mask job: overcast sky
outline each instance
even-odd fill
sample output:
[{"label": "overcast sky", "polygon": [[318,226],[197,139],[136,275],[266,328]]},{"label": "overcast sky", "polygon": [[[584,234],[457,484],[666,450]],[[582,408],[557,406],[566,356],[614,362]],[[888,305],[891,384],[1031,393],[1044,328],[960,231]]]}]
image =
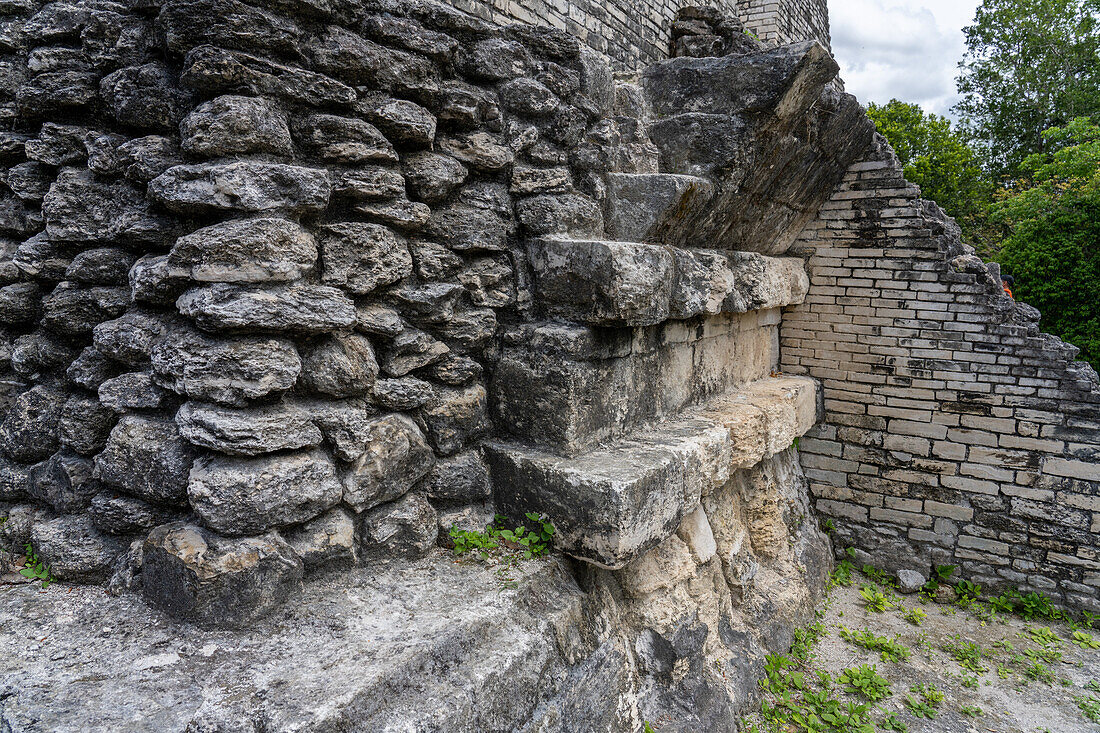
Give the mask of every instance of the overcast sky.
[{"label": "overcast sky", "polygon": [[956,100],[955,81],[957,65],[965,48],[962,28],[972,22],[979,0],[831,0],[830,7],[833,51],[840,64],[847,91],[855,95],[864,103],[871,102],[884,103],[894,98],[919,104],[927,111],[946,115]]}]

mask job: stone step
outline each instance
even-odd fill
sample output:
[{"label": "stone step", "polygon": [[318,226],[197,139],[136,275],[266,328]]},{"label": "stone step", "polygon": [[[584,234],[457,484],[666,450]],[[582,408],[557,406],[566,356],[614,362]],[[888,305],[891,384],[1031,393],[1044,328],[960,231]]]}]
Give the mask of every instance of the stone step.
[{"label": "stone step", "polygon": [[714,194],[713,184],[706,179],[694,176],[663,173],[638,174],[630,173],[610,173],[608,177],[608,212],[604,225],[609,236],[622,241],[662,242],[662,232],[676,225],[679,217],[706,204]]},{"label": "stone step", "polygon": [[553,238],[542,238],[529,241],[529,254],[538,304],[544,316],[600,326],[641,326],[717,313],[737,313],[802,303],[810,286],[803,261],[797,258],[775,258],[748,252],[701,250],[631,242]]},{"label": "stone step", "polygon": [[545,514],[556,528],[555,543],[563,552],[601,567],[619,569],[672,534],[705,495],[728,482],[733,471],[748,468],[788,448],[817,422],[819,411],[818,384],[805,377],[782,377],[759,380],[740,390],[716,398],[612,444],[569,459],[528,447],[500,442],[489,443],[486,450],[495,487],[499,511],[515,518],[532,511]]},{"label": "stone step", "polygon": [[528,324],[505,331],[503,352],[492,377],[491,400],[499,428],[512,438],[564,455],[576,455],[600,442],[615,439],[642,425],[771,374],[779,365],[778,328],[781,315],[777,308],[741,314],[724,314],[686,321],[670,321],[654,326],[631,328],[601,328],[558,323]]}]

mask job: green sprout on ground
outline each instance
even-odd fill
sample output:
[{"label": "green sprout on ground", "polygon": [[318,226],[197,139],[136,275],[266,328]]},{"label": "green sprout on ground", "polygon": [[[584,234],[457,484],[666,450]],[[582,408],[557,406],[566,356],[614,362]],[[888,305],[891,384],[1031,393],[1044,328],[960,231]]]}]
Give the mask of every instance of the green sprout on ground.
[{"label": "green sprout on ground", "polygon": [[876,666],[870,665],[860,665],[862,666],[842,670],[836,681],[844,685],[847,692],[859,694],[873,702],[877,702],[887,698],[892,694],[889,683],[886,679],[878,675]]},{"label": "green sprout on ground", "polygon": [[859,591],[861,596],[864,600],[868,610],[877,613],[881,613],[894,605],[890,598],[876,587],[872,586],[863,586]]},{"label": "green sprout on ground", "polygon": [[545,555],[550,548],[555,529],[545,516],[530,512],[524,515],[534,529],[523,523],[509,528],[507,517],[498,514],[483,532],[464,530],[452,526],[449,532],[449,536],[453,544],[453,551],[456,556],[461,556],[476,552],[484,560],[495,554],[530,559]]},{"label": "green sprout on ground", "polygon": [[973,642],[963,641],[958,635],[943,647],[963,669],[977,673],[987,672],[988,668],[981,661],[984,653],[980,645]]},{"label": "green sprout on ground", "polygon": [[31,580],[40,581],[43,589],[47,589],[53,580],[49,567],[43,563],[30,543],[25,543],[25,548],[24,566],[19,572],[20,575]]},{"label": "green sprout on ground", "polygon": [[907,621],[915,626],[921,626],[923,622],[927,617],[927,613],[922,609],[914,607],[915,608],[905,608],[903,612],[903,616]]},{"label": "green sprout on ground", "polygon": [[879,651],[882,662],[899,662],[909,658],[911,650],[897,641],[897,637],[893,638],[875,636],[868,628],[855,633],[846,627],[840,626],[839,633],[841,638],[850,643],[872,651]]},{"label": "green sprout on ground", "polygon": [[1100,642],[1094,639],[1092,635],[1082,631],[1075,631],[1072,636],[1071,643],[1083,649],[1100,649]]},{"label": "green sprout on ground", "polygon": [[960,708],[960,712],[964,715],[968,717],[978,717],[983,715],[983,711],[981,707],[977,706],[965,706]]},{"label": "green sprout on ground", "polygon": [[899,733],[905,733],[909,730],[907,724],[900,720],[895,713],[888,713],[879,726],[884,730],[891,731],[895,731]]}]

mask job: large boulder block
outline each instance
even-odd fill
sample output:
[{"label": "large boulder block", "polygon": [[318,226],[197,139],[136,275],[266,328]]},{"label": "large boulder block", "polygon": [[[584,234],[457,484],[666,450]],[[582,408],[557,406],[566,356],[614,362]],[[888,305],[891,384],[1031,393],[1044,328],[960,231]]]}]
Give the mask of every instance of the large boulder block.
[{"label": "large boulder block", "polygon": [[356,522],[354,514],[342,507],[337,507],[304,524],[285,533],[287,542],[302,559],[307,571],[324,570],[351,567],[358,563],[359,546],[356,530]]},{"label": "large boulder block", "polygon": [[185,503],[188,476],[197,453],[180,435],[175,422],[169,418],[157,418],[129,415],[122,418],[111,432],[107,447],[95,457],[95,477],[106,484],[131,495],[153,503],[175,505]]},{"label": "large boulder block", "polygon": [[202,282],[239,283],[290,281],[299,279],[311,271],[318,258],[317,243],[309,233],[297,223],[281,218],[261,217],[228,221],[203,228],[177,240],[168,257],[168,266],[171,274]]},{"label": "large boulder block", "polygon": [[31,542],[42,562],[50,568],[51,575],[60,580],[93,583],[104,582],[109,577],[115,562],[125,549],[125,544],[117,538],[101,534],[87,515],[71,515],[33,524]]},{"label": "large boulder block", "polygon": [[316,450],[254,457],[205,456],[196,460],[190,472],[187,493],[191,505],[204,524],[227,536],[256,534],[310,520],[340,501],[343,490],[332,461],[324,451]]},{"label": "large boulder block", "polygon": [[193,319],[202,328],[209,330],[261,330],[298,333],[315,333],[350,327],[356,323],[357,315],[353,301],[337,288],[305,284],[283,285],[261,288],[220,283],[189,290],[178,299],[177,306],[181,313]]},{"label": "large boulder block", "polygon": [[182,437],[194,445],[231,455],[250,456],[315,446],[323,440],[321,430],[314,424],[311,412],[301,406],[287,402],[248,408],[235,408],[206,403],[187,402],[177,411],[175,419]]},{"label": "large boulder block", "polygon": [[50,456],[58,448],[58,426],[62,408],[66,400],[65,395],[57,390],[40,384],[24,392],[17,398],[0,425],[0,447],[6,455],[15,460],[28,463],[42,460]]},{"label": "large boulder block", "polygon": [[293,344],[281,339],[249,336],[214,338],[193,330],[176,330],[170,339],[164,339],[156,344],[151,355],[155,378],[162,386],[194,399],[213,401],[231,405],[244,405],[250,400],[289,389],[296,381],[301,369],[301,360]]},{"label": "large boulder block", "polygon": [[363,451],[342,474],[344,488],[343,501],[358,512],[401,497],[428,473],[435,461],[435,457],[423,434],[413,421],[403,415],[391,414],[371,421],[362,431]]},{"label": "large boulder block", "polygon": [[327,206],[331,193],[331,183],[327,171],[292,165],[249,160],[224,163],[210,163],[172,167],[150,182],[148,191],[152,197],[174,211],[186,214],[214,213],[219,211],[257,213],[281,210],[297,214],[321,211]]},{"label": "large boulder block", "polygon": [[193,525],[174,523],[158,527],[150,533],[142,548],[142,592],[145,599],[174,617],[214,626],[243,627],[267,614],[285,599],[300,591],[303,572],[302,561],[285,541],[274,533],[256,537],[228,539]]},{"label": "large boulder block", "polygon": [[141,189],[125,181],[108,182],[95,176],[91,171],[66,168],[61,171],[44,200],[42,209],[46,220],[46,230],[50,237],[60,241],[91,241],[102,243],[114,241],[130,243],[159,243],[172,234],[174,226],[167,218],[153,212],[151,205]]},{"label": "large boulder block", "polygon": [[421,492],[410,492],[398,500],[379,506],[361,516],[361,552],[365,558],[401,558],[414,559],[426,556],[435,545],[438,529],[437,513]]},{"label": "large boulder block", "polygon": [[675,226],[676,220],[692,209],[703,205],[713,196],[713,186],[709,180],[687,175],[610,173],[608,177],[608,203],[609,213],[606,223],[609,236],[620,241],[659,242],[662,228]]},{"label": "large boulder block", "polygon": [[293,151],[286,115],[269,99],[224,95],[201,105],[187,115],[180,126],[183,150],[197,155],[215,157],[251,153],[270,153],[278,155],[291,155]]}]

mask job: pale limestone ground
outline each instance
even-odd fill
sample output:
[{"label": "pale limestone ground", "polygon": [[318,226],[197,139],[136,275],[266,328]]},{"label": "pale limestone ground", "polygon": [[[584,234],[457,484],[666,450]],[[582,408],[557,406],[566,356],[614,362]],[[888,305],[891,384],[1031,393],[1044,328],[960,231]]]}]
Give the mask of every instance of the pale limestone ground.
[{"label": "pale limestone ground", "polygon": [[[885,714],[893,711],[912,733],[1092,733],[1100,730],[1100,724],[1090,722],[1079,709],[1075,698],[1092,694],[1099,701],[1100,693],[1084,689],[1093,679],[1100,685],[1100,650],[1082,649],[1068,642],[1074,631],[1067,625],[1000,615],[985,623],[972,611],[921,601],[917,595],[896,596],[903,606],[922,608],[928,615],[919,628],[904,620],[901,607],[875,614],[866,609],[858,587],[867,580],[854,571],[851,587],[838,587],[831,593],[823,620],[828,634],[814,647],[815,659],[810,668],[827,670],[835,676],[843,669],[864,664],[877,665],[878,673],[890,682],[893,696],[878,705],[872,717],[877,729]],[[1029,627],[1048,626],[1061,640],[1062,661],[1048,665],[1058,681],[1051,685],[1025,678],[1021,666],[1011,662],[1011,656],[1042,648],[1026,633]],[[877,636],[897,636],[913,652],[907,661],[898,663],[882,662],[877,654],[842,640],[837,630],[841,624],[854,631],[869,629]],[[978,688],[964,687],[962,675],[970,675],[943,648],[958,636],[980,645],[987,656],[982,661],[990,670],[978,676]],[[915,717],[906,710],[904,700],[912,685],[934,684],[946,693],[935,721]],[[979,706],[984,714],[971,718],[959,712],[966,706]],[[1011,653],[994,647],[995,643],[1006,640],[1014,647]],[[998,675],[999,664],[1008,668],[1007,680]],[[840,692],[839,699],[857,701],[856,697]],[[1086,631],[1100,641],[1100,628]]]}]

